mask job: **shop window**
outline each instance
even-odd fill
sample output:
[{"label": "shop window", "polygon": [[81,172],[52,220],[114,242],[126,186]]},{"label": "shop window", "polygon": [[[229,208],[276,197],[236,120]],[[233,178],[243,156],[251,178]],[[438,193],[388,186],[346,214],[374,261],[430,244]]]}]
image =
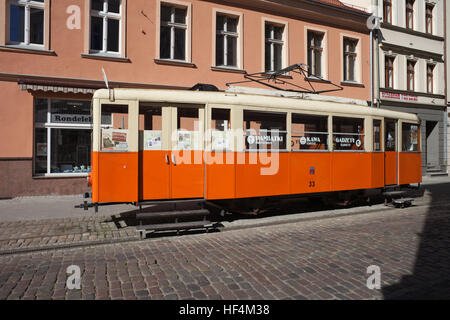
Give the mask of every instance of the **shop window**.
[{"label": "shop window", "polygon": [[272,24],[273,23],[266,23],[265,26],[265,71],[270,72],[277,71],[283,68],[284,37],[284,26]]},{"label": "shop window", "polygon": [[287,136],[286,125],[286,114],[282,113],[262,112],[244,110],[244,119],[245,141],[246,150],[286,150],[286,140]]},{"label": "shop window", "polygon": [[328,116],[320,116],[296,114],[292,114],[291,137],[291,146],[293,151],[299,151],[328,150]]},{"label": "shop window", "polygon": [[65,100],[59,99],[35,99],[35,138],[34,161],[34,174],[38,175],[61,174],[85,174],[91,171],[91,150],[92,118],[90,114],[90,101]]},{"label": "shop window", "polygon": [[128,151],[128,106],[124,105],[108,105],[104,104],[101,108],[102,117],[101,126],[101,151],[119,151],[124,152]]},{"label": "shop window", "polygon": [[238,29],[239,18],[231,16],[221,14],[217,14],[216,21],[216,66],[237,67],[238,44],[238,40],[239,36]]},{"label": "shop window", "polygon": [[364,119],[359,118],[355,118],[333,117],[333,140],[334,150],[339,151],[364,151]]},{"label": "shop window", "polygon": [[140,150],[162,150],[162,107],[140,106],[139,113],[139,124]]},{"label": "shop window", "polygon": [[91,28],[90,41],[91,43],[90,48],[92,52],[105,53],[120,53],[121,16],[121,0],[91,0]]},{"label": "shop window", "polygon": [[417,152],[420,150],[419,146],[420,138],[420,134],[419,125],[417,124],[403,123],[402,126],[402,151],[405,152]]},{"label": "shop window", "polygon": [[381,140],[381,129],[382,121],[380,120],[373,120],[373,148],[374,152],[377,152],[382,151]]},{"label": "shop window", "polygon": [[177,110],[177,150],[199,150],[202,148],[201,133],[202,127],[200,121],[199,112],[199,108],[183,108],[179,107]]},{"label": "shop window", "polygon": [[396,120],[385,119],[385,124],[386,128],[385,139],[385,151],[391,152],[392,151],[396,151],[396,143],[397,145],[396,138],[396,128],[397,124]]},{"label": "shop window", "polygon": [[187,43],[187,8],[165,4],[161,4],[160,45],[160,59],[166,59],[186,61]]},{"label": "shop window", "polygon": [[231,150],[232,146],[231,144],[232,140],[231,128],[230,115],[231,109],[223,109],[213,108],[211,111],[211,149],[216,151]]},{"label": "shop window", "polygon": [[11,0],[9,3],[9,43],[12,44],[35,45],[44,45],[44,23],[45,25],[44,15],[45,7],[44,0]]}]

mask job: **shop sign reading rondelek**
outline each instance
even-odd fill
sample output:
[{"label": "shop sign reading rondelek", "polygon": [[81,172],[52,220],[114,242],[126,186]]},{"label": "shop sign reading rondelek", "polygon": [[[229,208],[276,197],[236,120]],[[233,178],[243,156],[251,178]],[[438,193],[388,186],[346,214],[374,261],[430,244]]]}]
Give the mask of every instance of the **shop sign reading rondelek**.
[{"label": "shop sign reading rondelek", "polygon": [[64,114],[52,114],[51,121],[51,122],[56,123],[69,123],[74,124],[72,123],[83,124],[88,124],[92,123],[92,117],[88,115],[65,114]]}]

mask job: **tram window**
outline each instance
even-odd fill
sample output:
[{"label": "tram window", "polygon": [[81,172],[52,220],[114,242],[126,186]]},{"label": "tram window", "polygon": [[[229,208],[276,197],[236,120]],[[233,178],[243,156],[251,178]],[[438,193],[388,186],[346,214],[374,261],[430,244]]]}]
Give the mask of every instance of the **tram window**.
[{"label": "tram window", "polygon": [[402,151],[407,152],[415,152],[419,151],[420,132],[419,127],[420,126],[416,124],[404,123],[402,125]]},{"label": "tram window", "polygon": [[286,140],[287,136],[286,125],[286,114],[284,113],[261,112],[244,110],[244,120],[245,140],[246,150],[286,150]]},{"label": "tram window", "polygon": [[161,107],[140,106],[139,111],[139,133],[141,150],[162,150],[162,111]]},{"label": "tram window", "polygon": [[101,118],[101,150],[118,151],[128,151],[128,106],[124,105],[102,105],[101,110],[102,117]]},{"label": "tram window", "polygon": [[292,114],[292,122],[291,129],[292,133],[291,144],[293,151],[306,150],[328,150],[328,116],[321,116],[297,114]]},{"label": "tram window", "polygon": [[200,130],[201,128],[198,108],[183,108],[179,107],[177,110],[177,146],[178,150],[188,150],[201,149],[201,141]]},{"label": "tram window", "polygon": [[396,120],[390,120],[386,119],[385,122],[386,129],[385,133],[385,151],[396,151]]},{"label": "tram window", "polygon": [[381,120],[373,120],[373,140],[374,144],[373,148],[375,152],[380,151],[381,151]]},{"label": "tram window", "polygon": [[211,111],[211,146],[212,150],[224,150],[232,148],[230,144],[232,137],[230,130],[231,128],[230,117],[230,109],[223,109],[213,108]]},{"label": "tram window", "polygon": [[364,150],[364,119],[360,118],[333,117],[333,140],[334,150],[341,151],[355,151]]}]

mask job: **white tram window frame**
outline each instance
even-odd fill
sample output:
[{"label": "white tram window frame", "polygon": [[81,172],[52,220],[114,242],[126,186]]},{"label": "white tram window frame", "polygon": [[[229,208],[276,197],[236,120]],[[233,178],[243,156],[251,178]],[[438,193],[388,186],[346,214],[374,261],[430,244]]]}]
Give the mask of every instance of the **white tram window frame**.
[{"label": "white tram window frame", "polygon": [[[309,134],[326,135],[326,144],[327,148],[322,150],[318,149],[312,149],[294,150],[291,146],[291,151],[294,152],[305,152],[326,153],[331,151],[330,142],[330,135],[329,120],[330,116],[327,114],[309,114],[295,113],[293,112],[291,116],[291,137],[290,141],[292,146],[293,139],[296,133],[297,134],[302,134],[300,133]],[[296,131],[292,130],[292,127],[294,116],[303,116],[311,118],[315,117],[319,119],[319,118],[323,118],[325,120],[325,124],[327,129],[327,131],[320,132],[304,131]]]},{"label": "white tram window frame", "polygon": [[[91,145],[92,143],[92,137],[93,123],[87,124],[68,124],[52,122],[52,100],[81,101],[90,101],[88,100],[67,99],[59,98],[38,97],[34,99],[33,106],[33,113],[35,116],[36,101],[37,99],[47,100],[47,113],[46,122],[34,122],[33,137],[33,177],[47,177],[51,178],[64,177],[87,177],[89,173],[89,169],[87,172],[75,173],[51,173],[52,155],[52,130],[62,129],[83,130],[91,130]],[[36,162],[37,158],[36,141],[36,129],[45,129],[47,136],[46,143],[47,152],[46,167],[47,169],[45,173],[36,173]],[[92,162],[88,166],[92,169]],[[89,153],[92,150],[88,150]]]},{"label": "white tram window frame", "polygon": [[[366,130],[366,121],[365,117],[357,117],[345,115],[336,115],[336,114],[332,116],[332,125],[330,129],[332,132],[331,138],[331,142],[333,146],[333,152],[354,153],[363,153],[367,151]],[[346,136],[354,136],[363,137],[363,141],[362,142],[363,148],[360,150],[337,150],[335,146],[334,145],[334,139],[335,135]],[[336,132],[334,131],[334,127],[335,119],[338,118],[352,120],[362,120],[363,130],[364,134],[358,133],[348,133]]]},{"label": "white tram window frame", "polygon": [[259,129],[258,132],[269,132],[269,130],[272,135],[272,132],[277,132],[285,136],[285,141],[286,145],[284,149],[262,149],[256,148],[258,149],[247,148],[247,140],[250,132],[254,132],[256,129],[247,129],[243,126],[243,135],[244,139],[243,144],[243,148],[244,152],[252,153],[253,152],[264,152],[268,153],[273,152],[280,153],[289,152],[288,145],[289,130],[288,129],[288,111],[273,111],[263,110],[256,108],[245,108],[242,110],[242,114],[243,124],[245,121],[245,113],[248,112],[277,115],[286,117],[285,118],[284,126],[287,130],[267,129]]},{"label": "white tram window frame", "polygon": [[[399,148],[399,152],[406,153],[421,153],[421,127],[419,123],[410,122],[406,121],[400,121],[400,123],[399,127],[401,130],[401,134],[398,135],[401,136],[401,148]],[[403,136],[404,132],[404,128],[405,124],[407,126],[417,126],[418,128],[417,135],[416,140],[417,138],[417,150],[409,151],[411,150],[405,150],[404,147],[404,138]]]}]

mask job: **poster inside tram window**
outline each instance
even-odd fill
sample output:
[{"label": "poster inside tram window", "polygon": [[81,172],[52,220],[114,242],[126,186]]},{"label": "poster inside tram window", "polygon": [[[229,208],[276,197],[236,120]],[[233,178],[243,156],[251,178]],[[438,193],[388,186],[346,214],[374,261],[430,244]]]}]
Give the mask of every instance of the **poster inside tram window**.
[{"label": "poster inside tram window", "polygon": [[230,140],[228,137],[228,132],[226,131],[212,131],[212,135],[211,148],[213,150],[221,151],[222,150],[229,150],[230,148]]},{"label": "poster inside tram window", "polygon": [[145,130],[144,133],[144,150],[162,150],[162,131],[154,130]]},{"label": "poster inside tram window", "polygon": [[102,150],[121,151],[128,151],[128,139],[127,130],[119,129],[102,129]]}]

